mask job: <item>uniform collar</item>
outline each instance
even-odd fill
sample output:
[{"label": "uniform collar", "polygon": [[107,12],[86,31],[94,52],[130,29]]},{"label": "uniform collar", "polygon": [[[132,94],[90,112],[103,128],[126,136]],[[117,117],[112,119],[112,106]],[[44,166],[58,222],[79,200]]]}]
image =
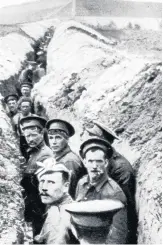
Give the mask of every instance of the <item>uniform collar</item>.
[{"label": "uniform collar", "polygon": [[102,177],[101,175],[101,179],[95,184],[94,185],[90,184],[90,180],[88,174],[87,177],[85,180],[84,184],[87,184],[89,187],[94,186],[97,192],[99,192],[105,183],[109,181],[109,176],[108,178],[107,173],[105,173]]},{"label": "uniform collar", "polygon": [[72,151],[71,150],[68,144],[64,149],[55,155],[55,159],[58,160],[59,160],[63,157],[68,153]]}]

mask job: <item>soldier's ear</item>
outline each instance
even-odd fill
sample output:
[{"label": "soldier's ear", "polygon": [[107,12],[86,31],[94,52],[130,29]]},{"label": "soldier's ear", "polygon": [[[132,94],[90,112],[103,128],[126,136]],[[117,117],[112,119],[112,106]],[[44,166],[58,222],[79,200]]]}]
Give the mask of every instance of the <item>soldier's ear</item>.
[{"label": "soldier's ear", "polygon": [[107,168],[109,164],[109,161],[106,157],[105,162],[105,167]]},{"label": "soldier's ear", "polygon": [[65,189],[65,193],[67,193],[69,190],[70,182],[65,182],[64,185]]}]

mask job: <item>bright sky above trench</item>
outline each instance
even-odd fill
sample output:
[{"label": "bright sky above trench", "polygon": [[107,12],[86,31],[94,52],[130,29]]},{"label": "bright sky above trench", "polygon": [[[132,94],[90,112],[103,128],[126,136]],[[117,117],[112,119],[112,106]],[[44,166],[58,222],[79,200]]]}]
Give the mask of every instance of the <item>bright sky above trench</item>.
[{"label": "bright sky above trench", "polygon": [[0,0],[0,8],[5,7],[12,5],[15,5],[25,3],[36,1],[40,1],[38,0]]},{"label": "bright sky above trench", "polygon": [[[15,5],[29,2],[40,1],[38,0],[0,0],[0,8],[5,7],[12,5]],[[135,1],[137,2],[162,2],[162,0],[137,0]],[[136,0],[127,0],[128,1],[134,1]],[[45,1],[47,0],[43,0]],[[125,0],[121,0],[123,1]]]}]

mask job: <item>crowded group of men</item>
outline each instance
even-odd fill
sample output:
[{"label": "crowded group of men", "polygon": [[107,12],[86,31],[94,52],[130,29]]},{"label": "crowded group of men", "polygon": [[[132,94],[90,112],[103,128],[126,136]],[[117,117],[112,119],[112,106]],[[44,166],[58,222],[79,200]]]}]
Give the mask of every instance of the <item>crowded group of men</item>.
[{"label": "crowded group of men", "polygon": [[[105,239],[102,243],[111,244],[136,244],[136,231],[137,219],[135,207],[135,177],[132,167],[126,158],[116,151],[112,145],[114,140],[118,140],[117,135],[100,122],[93,122],[93,127],[89,128],[85,126],[85,134],[87,138],[80,146],[79,154],[74,153],[69,146],[69,138],[75,134],[75,127],[68,122],[64,120],[56,118],[49,120],[34,114],[31,96],[32,85],[27,82],[21,84],[21,95],[20,99],[16,94],[7,95],[4,100],[15,131],[17,136],[20,140],[20,150],[25,159],[22,178],[20,185],[23,187],[23,195],[25,206],[24,216],[26,222],[32,223],[33,235],[33,243],[38,244],[56,244],[101,243],[102,236],[107,233]],[[111,202],[106,206],[106,202],[101,202],[100,206],[96,207],[98,200]],[[117,204],[122,203],[121,208],[115,208]],[[88,212],[90,221],[86,222],[88,219]]]}]

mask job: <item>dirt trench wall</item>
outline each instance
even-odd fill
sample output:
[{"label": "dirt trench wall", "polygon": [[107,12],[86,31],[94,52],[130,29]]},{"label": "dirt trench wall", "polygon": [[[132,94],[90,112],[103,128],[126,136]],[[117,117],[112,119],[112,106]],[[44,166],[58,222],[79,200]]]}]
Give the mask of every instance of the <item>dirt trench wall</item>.
[{"label": "dirt trench wall", "polygon": [[[76,135],[69,141],[74,151],[78,151],[81,140],[85,138],[83,131],[84,125],[91,124],[91,120],[99,120],[109,127],[117,131],[121,139],[119,142],[115,142],[115,146],[124,156],[130,160],[137,174],[137,187],[136,198],[139,221],[138,232],[138,242],[148,244],[161,243],[161,146],[161,63],[149,61],[141,57],[116,50],[116,43],[114,39],[104,40],[98,33],[75,22],[69,22],[60,25],[57,29],[48,49],[47,69],[48,73],[35,87],[33,91],[33,95],[35,102],[35,109],[44,115],[50,118],[62,118],[72,123],[76,129]],[[43,111],[39,111],[40,105],[43,107]]]},{"label": "dirt trench wall", "polygon": [[0,104],[0,244],[4,244],[21,243],[23,240],[23,217],[22,213],[23,203],[21,195],[21,191],[19,183],[21,175],[20,170],[20,165],[22,161],[19,151],[18,146],[18,142],[17,142],[13,132],[11,123],[9,118],[7,117],[1,102]]},{"label": "dirt trench wall", "polygon": [[23,160],[20,155],[18,144],[11,123],[10,118],[8,117],[4,108],[3,96],[5,96],[10,93],[16,92],[15,84],[16,84],[18,75],[21,69],[22,65],[26,58],[26,56],[29,52],[33,52],[32,44],[33,42],[32,40],[17,33],[12,33],[5,36],[0,39],[0,211],[0,244],[22,243],[24,238],[24,234],[23,205],[23,200],[22,200],[20,184],[19,184],[21,176],[21,164]]},{"label": "dirt trench wall", "polygon": [[15,136],[11,123],[10,118],[7,116],[3,99],[8,94],[16,91],[15,85],[18,81],[18,76],[23,68],[26,61],[29,57],[34,57],[34,45],[36,40],[43,36],[47,29],[56,21],[49,21],[44,23],[27,24],[21,26],[11,33],[0,38],[0,244],[18,244],[24,242],[24,220],[23,216],[24,204],[21,193],[20,181],[21,177],[21,167],[24,161],[20,154],[18,141]]}]

